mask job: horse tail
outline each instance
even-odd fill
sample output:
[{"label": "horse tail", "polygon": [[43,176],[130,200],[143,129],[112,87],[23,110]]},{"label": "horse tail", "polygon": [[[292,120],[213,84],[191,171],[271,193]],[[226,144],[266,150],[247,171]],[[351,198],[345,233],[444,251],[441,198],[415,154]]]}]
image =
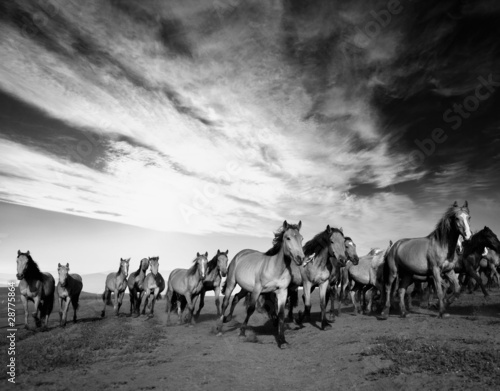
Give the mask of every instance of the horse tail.
[{"label": "horse tail", "polygon": [[[171,309],[171,310],[175,308],[173,307],[176,307],[178,299],[177,294],[175,291],[173,291],[170,299]],[[167,298],[168,300],[168,297]]]}]

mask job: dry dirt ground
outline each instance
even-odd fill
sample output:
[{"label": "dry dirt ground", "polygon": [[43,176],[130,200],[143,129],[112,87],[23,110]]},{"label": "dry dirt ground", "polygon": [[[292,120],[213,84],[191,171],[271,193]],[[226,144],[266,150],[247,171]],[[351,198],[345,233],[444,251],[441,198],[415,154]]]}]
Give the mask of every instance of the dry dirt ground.
[{"label": "dry dirt ground", "polygon": [[[58,303],[52,313],[49,331],[44,332],[23,330],[23,311],[17,306],[16,387],[25,390],[115,389],[126,390],[260,390],[396,390],[500,389],[500,292],[497,287],[486,305],[480,293],[462,295],[450,309],[451,318],[438,320],[435,311],[415,307],[409,318],[401,319],[394,310],[388,320],[381,321],[372,316],[354,315],[352,305],[345,306],[330,330],[322,331],[318,328],[319,312],[317,292],[313,293],[313,319],[300,328],[289,322],[286,337],[291,346],[281,351],[276,345],[275,332],[266,315],[256,312],[251,319],[246,339],[239,338],[239,326],[244,318],[244,304],[239,304],[232,322],[224,325],[224,335],[219,337],[215,335],[216,313],[212,296],[207,298],[205,307],[194,328],[183,325],[166,326],[165,299],[157,302],[155,317],[149,320],[129,317],[129,304],[127,299],[118,318],[112,316],[112,307],[107,307],[107,315],[103,320],[99,317],[102,306],[99,296],[89,294],[82,300],[77,324],[69,323],[64,329],[58,326]],[[1,389],[10,389],[5,370],[7,355],[5,292],[2,291],[0,354],[2,358]],[[171,317],[176,323],[177,314]]]}]

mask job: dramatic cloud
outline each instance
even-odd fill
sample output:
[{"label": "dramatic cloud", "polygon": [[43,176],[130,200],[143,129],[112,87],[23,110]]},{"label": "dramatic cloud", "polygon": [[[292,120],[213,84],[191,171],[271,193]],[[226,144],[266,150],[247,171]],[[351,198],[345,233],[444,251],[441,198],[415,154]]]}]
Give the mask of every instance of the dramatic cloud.
[{"label": "dramatic cloud", "polygon": [[[310,235],[330,223],[343,228],[357,240],[371,246],[401,236],[402,231],[415,235],[427,233],[447,205],[458,199],[486,199],[500,189],[496,177],[500,165],[496,81],[500,79],[497,35],[499,6],[491,0],[480,3],[445,1],[436,4],[425,1],[209,1],[8,1],[0,3],[0,54],[0,117],[0,196],[3,201],[161,230],[195,233],[231,233],[265,236],[284,219],[304,221]],[[483,79],[495,82],[480,89],[481,98],[475,97]],[[433,129],[442,128],[438,142],[433,139]],[[453,104],[465,106],[463,116]]]}]

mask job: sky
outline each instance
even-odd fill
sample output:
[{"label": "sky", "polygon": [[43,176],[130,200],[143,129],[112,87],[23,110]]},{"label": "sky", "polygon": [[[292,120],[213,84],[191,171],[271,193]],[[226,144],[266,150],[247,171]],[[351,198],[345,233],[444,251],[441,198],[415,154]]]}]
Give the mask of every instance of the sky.
[{"label": "sky", "polygon": [[304,241],[330,225],[341,228],[356,242],[360,256],[373,247],[385,247],[391,238],[426,236],[451,203],[469,201],[473,231],[487,226],[499,233],[500,114],[498,110],[500,79],[500,3],[493,0],[474,1],[362,0],[338,1],[314,0],[100,1],[0,1],[0,235],[0,272],[12,273],[17,250],[30,251],[43,270],[54,270],[58,260],[73,261],[79,273],[114,270],[121,257],[132,257],[132,270],[142,257],[160,255],[160,270],[187,267],[198,252],[230,249],[229,259],[242,248],[269,249],[274,231],[286,220],[295,223],[302,219]]}]

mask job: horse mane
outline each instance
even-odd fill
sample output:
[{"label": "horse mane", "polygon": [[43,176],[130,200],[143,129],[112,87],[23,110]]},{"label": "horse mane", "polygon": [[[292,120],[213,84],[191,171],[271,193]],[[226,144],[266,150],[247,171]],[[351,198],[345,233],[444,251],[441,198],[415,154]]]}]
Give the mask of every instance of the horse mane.
[{"label": "horse mane", "polygon": [[500,252],[500,242],[496,234],[489,228],[485,226],[483,229],[475,233],[468,241],[464,241],[463,244],[464,251],[463,254],[464,258],[476,251],[482,252],[485,247],[489,247],[496,251],[496,252]]},{"label": "horse mane", "polygon": [[287,229],[294,229],[299,230],[299,226],[296,224],[288,224],[287,228],[285,230],[283,226],[282,226],[274,233],[273,246],[268,250],[264,253],[264,255],[271,256],[276,255],[280,250],[283,242],[283,238],[284,234]]},{"label": "horse mane", "polygon": [[342,231],[336,228],[331,228],[331,230],[326,229],[316,235],[303,246],[304,256],[308,256],[314,253],[318,254],[325,248],[330,244],[330,237],[332,233],[337,232],[341,233],[343,235]]},{"label": "horse mane", "polygon": [[142,268],[142,261],[147,258],[143,258],[143,260],[142,258],[139,264],[139,267],[133,274],[137,276],[139,275]]},{"label": "horse mane", "polygon": [[451,205],[447,210],[442,217],[437,223],[434,230],[426,237],[430,239],[433,238],[437,240],[441,244],[448,244],[448,252],[447,259],[453,259],[456,245],[456,243],[452,243],[451,238],[454,233],[452,226],[450,223],[451,218],[455,215],[457,209],[466,209],[467,213],[469,213],[467,206],[461,208],[455,205]]},{"label": "horse mane", "polygon": [[348,237],[343,238],[346,240],[344,241],[349,241],[353,242],[352,238]]},{"label": "horse mane", "polygon": [[207,264],[207,275],[213,270],[217,267],[218,255],[220,254],[216,254]]},{"label": "horse mane", "polygon": [[25,273],[24,274],[24,279],[29,280],[41,280],[42,278],[42,273],[38,265],[33,259],[29,253],[22,253],[21,255],[27,256],[28,260],[28,261]]},{"label": "horse mane", "polygon": [[380,254],[383,250],[379,248],[374,247],[376,248],[371,248],[368,254],[366,255],[372,256]]},{"label": "horse mane", "polygon": [[188,269],[187,274],[190,275],[194,275],[197,271],[197,262],[198,257],[197,257],[192,261],[193,265]]}]

